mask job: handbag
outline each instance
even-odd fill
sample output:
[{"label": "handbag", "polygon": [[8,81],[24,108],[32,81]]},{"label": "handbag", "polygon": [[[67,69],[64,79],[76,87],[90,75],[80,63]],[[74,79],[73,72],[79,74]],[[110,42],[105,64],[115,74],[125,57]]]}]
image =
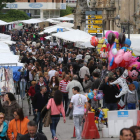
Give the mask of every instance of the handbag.
[{"label": "handbag", "polygon": [[16,124],[17,134],[17,139],[15,140],[20,140],[20,139],[23,135],[21,133],[21,120],[20,123],[20,133],[18,133],[17,122],[16,120]]},{"label": "handbag", "polygon": [[[49,127],[50,123],[52,123],[51,116],[51,106],[50,108],[47,112],[45,116],[42,121],[44,123],[44,127]],[[51,98],[51,102],[52,104],[52,100]]]}]

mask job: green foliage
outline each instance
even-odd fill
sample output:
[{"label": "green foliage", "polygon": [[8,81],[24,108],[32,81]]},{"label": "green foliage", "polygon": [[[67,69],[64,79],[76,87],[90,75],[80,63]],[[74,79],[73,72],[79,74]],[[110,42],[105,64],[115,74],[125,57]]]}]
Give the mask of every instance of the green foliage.
[{"label": "green foliage", "polygon": [[72,13],[73,9],[74,8],[67,6],[66,5],[66,10],[61,10],[60,13],[61,18],[62,17],[66,15],[72,14],[73,12]]},{"label": "green foliage", "polygon": [[18,10],[11,9],[9,10],[8,11],[6,14],[0,14],[0,20],[2,20],[8,22],[20,20],[25,20],[31,18],[29,17],[28,17],[26,13],[22,11]]},{"label": "green foliage", "polygon": [[1,11],[6,5],[6,3],[11,3],[16,1],[14,0],[0,0],[0,13]]}]

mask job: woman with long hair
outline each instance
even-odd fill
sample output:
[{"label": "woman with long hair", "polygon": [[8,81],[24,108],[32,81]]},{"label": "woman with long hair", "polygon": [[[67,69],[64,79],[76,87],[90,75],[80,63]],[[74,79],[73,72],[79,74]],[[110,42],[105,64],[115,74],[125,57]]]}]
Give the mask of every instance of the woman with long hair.
[{"label": "woman with long hair", "polygon": [[57,91],[59,87],[59,82],[57,77],[53,76],[51,79],[49,86],[51,93],[51,95],[49,96],[54,97],[55,90],[56,91]]},{"label": "woman with long hair", "polygon": [[7,133],[9,139],[12,140],[18,140],[21,135],[24,135],[28,133],[27,125],[29,121],[28,119],[24,117],[24,114],[22,108],[17,108],[19,109],[15,109],[13,114],[14,118],[9,124],[8,130]]},{"label": "woman with long hair", "polygon": [[54,97],[55,98],[51,98],[48,103],[47,105],[47,109],[50,109],[51,107],[51,117],[52,123],[50,124],[50,128],[52,135],[52,140],[58,140],[58,138],[56,136],[56,130],[58,123],[60,119],[60,113],[62,113],[63,117],[64,124],[66,122],[65,115],[65,113],[62,100],[62,92],[58,90],[56,92],[55,90]]},{"label": "woman with long hair", "polygon": [[5,98],[4,96],[5,102],[3,103],[3,107],[5,114],[5,119],[8,124],[9,122],[10,121],[13,119],[14,119],[14,118],[13,114],[15,109],[19,108],[19,105],[16,101],[15,97],[12,93],[8,92],[7,94],[6,92]]},{"label": "woman with long hair", "polygon": [[5,117],[5,114],[1,112],[0,113],[0,140],[7,140],[7,136],[6,138],[7,134],[7,132],[8,126],[6,122],[4,121]]},{"label": "woman with long hair", "polygon": [[89,71],[90,71],[90,75],[92,75],[92,73],[97,67],[94,61],[92,60],[91,59],[88,65]]}]

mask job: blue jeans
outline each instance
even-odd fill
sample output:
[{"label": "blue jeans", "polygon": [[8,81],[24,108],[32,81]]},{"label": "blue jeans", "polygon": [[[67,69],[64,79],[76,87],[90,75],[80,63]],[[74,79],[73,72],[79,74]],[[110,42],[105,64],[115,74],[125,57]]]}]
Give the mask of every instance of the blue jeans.
[{"label": "blue jeans", "polygon": [[74,124],[76,131],[76,138],[77,140],[81,140],[82,138],[81,139],[82,129],[83,115],[77,115],[75,116],[74,117]]},{"label": "blue jeans", "polygon": [[118,106],[117,108],[117,103],[106,103],[106,107],[110,110],[117,110]]},{"label": "blue jeans", "polygon": [[60,119],[60,117],[52,117],[51,116],[52,122],[50,125],[50,129],[52,134],[52,137],[53,139],[56,135],[56,128]]},{"label": "blue jeans", "polygon": [[136,109],[136,104],[134,103],[128,103],[127,105],[129,110],[130,109],[133,110],[131,109]]},{"label": "blue jeans", "polygon": [[38,126],[39,123],[39,127],[38,131],[41,132],[42,132],[43,123],[42,122],[41,112],[37,112],[36,122]]},{"label": "blue jeans", "polygon": [[25,91],[27,82],[25,80],[24,82],[20,81],[20,94],[21,98],[24,98],[25,96]]}]

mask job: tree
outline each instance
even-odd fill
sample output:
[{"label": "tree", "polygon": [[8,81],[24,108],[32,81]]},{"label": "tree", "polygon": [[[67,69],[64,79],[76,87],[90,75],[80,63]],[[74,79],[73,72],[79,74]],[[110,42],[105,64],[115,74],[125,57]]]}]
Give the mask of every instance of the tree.
[{"label": "tree", "polygon": [[11,9],[9,10],[8,11],[6,14],[2,14],[0,15],[0,19],[4,21],[9,22],[20,20],[25,20],[31,18],[23,11]]},{"label": "tree", "polygon": [[14,0],[0,0],[0,13],[1,11],[5,6],[6,8],[6,3],[11,3],[16,1]]},{"label": "tree", "polygon": [[73,8],[68,6],[66,6],[66,10],[61,10],[60,13],[61,18],[62,17],[66,15],[72,14],[73,12]]}]

